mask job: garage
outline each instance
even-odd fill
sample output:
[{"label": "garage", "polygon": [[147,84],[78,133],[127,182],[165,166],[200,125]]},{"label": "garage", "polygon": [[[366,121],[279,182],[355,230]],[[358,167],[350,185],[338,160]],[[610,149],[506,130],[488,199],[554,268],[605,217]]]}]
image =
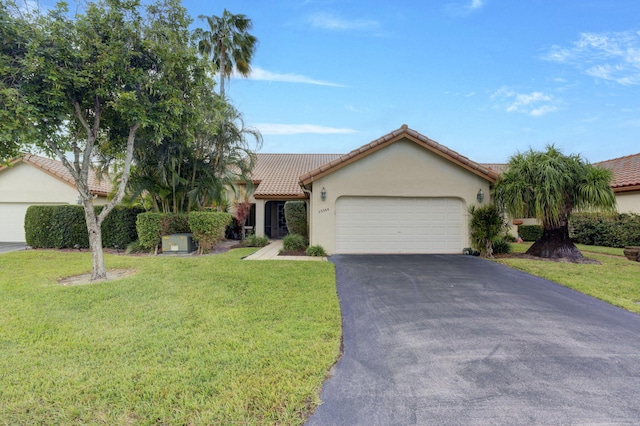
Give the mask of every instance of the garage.
[{"label": "garage", "polygon": [[0,241],[7,242],[25,242],[24,223],[24,219],[26,211],[30,204],[24,203],[0,203]]},{"label": "garage", "polygon": [[336,200],[336,253],[347,254],[400,253],[461,253],[463,246],[464,209],[462,199],[450,197],[363,197],[343,196]]}]

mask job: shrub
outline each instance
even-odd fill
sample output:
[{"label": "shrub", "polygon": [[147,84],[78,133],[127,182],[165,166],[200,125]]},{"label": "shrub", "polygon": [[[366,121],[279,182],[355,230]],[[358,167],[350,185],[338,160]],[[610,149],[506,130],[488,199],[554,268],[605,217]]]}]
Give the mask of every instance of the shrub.
[{"label": "shrub", "polygon": [[538,225],[519,225],[518,228],[518,234],[523,241],[531,242],[536,241],[541,238],[543,234],[543,230],[542,226]]},{"label": "shrub", "polygon": [[252,233],[252,234],[247,235],[247,237],[240,242],[241,246],[246,247],[263,247],[269,244],[269,242],[268,237],[265,236],[259,237]]},{"label": "shrub", "polygon": [[307,246],[306,239],[304,236],[297,234],[289,234],[283,238],[283,251],[296,251],[305,250]]},{"label": "shrub", "polygon": [[324,257],[326,256],[326,252],[322,246],[320,245],[315,245],[307,248],[306,253],[309,256],[320,257]]},{"label": "shrub", "polygon": [[469,211],[471,216],[470,225],[470,234],[472,247],[480,252],[483,257],[493,257],[493,243],[504,229],[506,225],[503,215],[495,205],[490,204],[483,206],[470,206]]},{"label": "shrub", "polygon": [[[116,206],[104,220],[101,227],[102,231],[102,242],[104,247],[112,248],[116,245],[123,250],[128,245],[138,239],[136,224],[136,220],[138,215],[144,212],[144,209],[137,207],[132,207]],[[96,213],[102,211],[102,207],[96,207]]]},{"label": "shrub", "polygon": [[232,221],[233,217],[229,213],[215,212],[191,212],[188,216],[188,223],[192,233],[194,241],[198,242],[198,253],[201,254],[208,252],[220,241],[224,239],[226,226]]},{"label": "shrub", "polygon": [[576,213],[571,216],[570,223],[570,237],[575,243],[610,247],[619,247],[640,245],[640,215],[634,214],[625,214],[603,215],[588,213]]},{"label": "shrub", "polygon": [[139,239],[139,245],[148,250],[155,250],[156,252],[161,241],[162,233],[161,221],[160,221],[162,213],[152,212],[148,212],[138,215],[136,222],[136,226]]},{"label": "shrub", "polygon": [[[75,205],[60,205],[56,206],[30,206],[25,217],[25,231],[27,244],[35,248],[71,248],[77,246],[83,248],[90,247],[83,206]],[[131,242],[137,240],[137,234],[135,226],[136,217],[142,210],[138,208],[130,208],[118,206],[112,210],[102,223],[102,239],[103,247],[112,247],[116,244],[120,247],[124,247]],[[95,206],[95,211],[98,215],[104,206]]]},{"label": "shrub", "polygon": [[493,253],[496,254],[507,254],[511,252],[511,245],[509,241],[503,237],[500,237],[495,240],[494,240],[492,245],[493,247]]},{"label": "shrub", "polygon": [[51,223],[51,216],[53,212],[53,206],[29,206],[25,215],[25,233],[26,243],[33,248],[47,248],[51,247],[49,240]]},{"label": "shrub", "polygon": [[296,234],[302,236],[306,241],[308,238],[308,225],[307,220],[306,203],[303,201],[297,200],[295,201],[287,201],[284,206],[285,218],[289,234]]},{"label": "shrub", "polygon": [[179,233],[189,233],[190,229],[187,214],[160,213],[154,212],[148,212],[137,215],[136,226],[139,242],[141,246],[148,250],[154,250],[156,254],[161,243],[163,235],[169,235]]}]

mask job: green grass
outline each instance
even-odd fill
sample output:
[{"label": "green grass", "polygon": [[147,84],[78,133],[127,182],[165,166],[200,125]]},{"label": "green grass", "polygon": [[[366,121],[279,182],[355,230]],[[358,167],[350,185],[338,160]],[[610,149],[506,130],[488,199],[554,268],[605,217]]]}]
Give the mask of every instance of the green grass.
[{"label": "green grass", "polygon": [[327,262],[245,261],[240,260],[256,249],[238,249],[219,255],[181,258],[106,256],[107,268],[136,268],[136,275],[116,281],[70,287],[60,286],[57,278],[90,272],[89,253],[64,253],[52,251],[27,251],[0,255],[0,424],[152,424],[156,425],[263,424],[300,424],[318,402],[319,391],[329,369],[339,356],[341,321],[332,264]]},{"label": "green grass", "polygon": [[[578,264],[518,258],[502,258],[495,261],[506,265],[558,283],[636,313],[640,313],[640,262],[632,262],[623,257],[622,249],[580,245],[579,248],[585,256],[599,261],[602,264]],[[530,243],[512,244],[512,253],[523,253],[530,247]]]}]

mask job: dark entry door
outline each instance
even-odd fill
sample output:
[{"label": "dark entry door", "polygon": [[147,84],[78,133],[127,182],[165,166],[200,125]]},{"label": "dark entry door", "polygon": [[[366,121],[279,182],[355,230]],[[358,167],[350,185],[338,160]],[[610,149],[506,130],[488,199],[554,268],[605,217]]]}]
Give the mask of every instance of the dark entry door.
[{"label": "dark entry door", "polygon": [[284,209],[285,201],[270,201],[266,203],[265,210],[265,235],[271,238],[282,238],[288,234],[288,230],[286,224]]}]

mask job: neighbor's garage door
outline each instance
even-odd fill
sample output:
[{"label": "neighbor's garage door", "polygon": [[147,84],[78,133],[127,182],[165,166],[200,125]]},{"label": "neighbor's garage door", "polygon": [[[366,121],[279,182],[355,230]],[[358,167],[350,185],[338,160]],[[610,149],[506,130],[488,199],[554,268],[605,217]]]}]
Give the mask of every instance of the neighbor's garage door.
[{"label": "neighbor's garage door", "polygon": [[453,198],[410,198],[388,197],[340,197],[336,204],[336,252],[345,254],[368,253],[461,253],[463,246],[463,205],[461,200]]},{"label": "neighbor's garage door", "polygon": [[25,242],[24,227],[24,219],[26,211],[30,204],[22,203],[0,203],[0,241],[5,242]]}]

